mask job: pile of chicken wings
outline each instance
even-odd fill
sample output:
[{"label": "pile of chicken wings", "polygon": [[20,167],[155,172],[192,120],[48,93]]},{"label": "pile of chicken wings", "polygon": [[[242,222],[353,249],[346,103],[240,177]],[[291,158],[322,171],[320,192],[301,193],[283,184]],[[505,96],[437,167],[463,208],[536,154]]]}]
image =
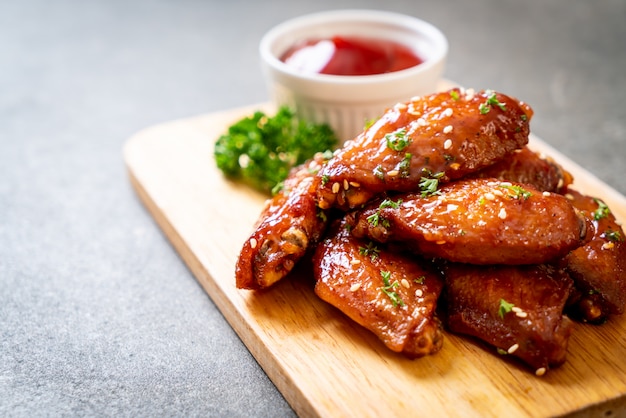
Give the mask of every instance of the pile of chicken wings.
[{"label": "pile of chicken wings", "polygon": [[564,362],[573,321],[597,324],[623,313],[626,302],[626,243],[623,229],[603,200],[574,191],[572,175],[549,158],[527,148],[533,110],[526,103],[492,90],[475,91],[457,88],[394,105],[360,134],[330,155],[320,153],[303,165],[293,169],[280,192],[267,202],[249,239],[244,242],[236,267],[236,286],[242,289],[264,290],[287,276],[299,262],[312,262],[316,295],[374,333],[388,348],[414,358],[438,352],[443,345],[443,330],[474,337],[496,348],[499,354],[514,356],[540,375]]}]

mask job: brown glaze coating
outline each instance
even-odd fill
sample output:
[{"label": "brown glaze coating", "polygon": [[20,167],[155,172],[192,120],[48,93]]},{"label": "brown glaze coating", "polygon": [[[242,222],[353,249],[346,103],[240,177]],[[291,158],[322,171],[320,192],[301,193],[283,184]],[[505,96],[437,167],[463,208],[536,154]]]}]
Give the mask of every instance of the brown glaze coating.
[{"label": "brown glaze coating", "polygon": [[529,121],[532,115],[530,107],[506,95],[490,91],[472,92],[459,89],[454,89],[415,99],[387,110],[380,119],[340,150],[318,174],[322,179],[318,193],[319,204],[321,208],[338,207],[343,209],[354,208],[364,203],[377,194],[388,191],[418,191],[422,177],[441,173],[440,181],[444,182],[460,178],[492,164],[528,143]]},{"label": "brown glaze coating", "polygon": [[[459,264],[450,264],[445,267],[447,326],[452,332],[474,336],[498,348],[501,353],[505,352],[521,359],[541,375],[551,367],[557,366],[565,362],[568,341],[572,328],[570,320],[562,314],[572,284],[571,280],[564,271],[547,265],[517,266],[494,266],[484,267]],[[513,305],[508,309],[500,310],[501,300]]]},{"label": "brown glaze coating", "polygon": [[[575,310],[575,316],[587,322],[601,322],[610,314],[623,314],[626,301],[626,236],[623,229],[603,202],[570,189],[566,195],[577,209],[593,223],[595,232],[589,242],[569,254],[563,259],[568,271],[574,280],[579,296],[572,305]],[[605,210],[600,207],[601,202]]]},{"label": "brown glaze coating", "polygon": [[[441,323],[435,315],[436,304],[443,286],[443,281],[440,275],[433,270],[431,265],[415,256],[392,252],[380,246],[375,251],[368,241],[360,240],[352,236],[347,230],[344,223],[337,222],[328,235],[317,247],[313,261],[316,281],[315,292],[323,300],[336,307],[357,323],[371,331],[392,351],[401,352],[412,359],[436,352],[441,348],[443,341]],[[385,272],[389,272],[388,283],[384,279]],[[392,294],[384,293],[384,288]]]},{"label": "brown glaze coating", "polygon": [[238,288],[251,289],[262,289],[270,286],[286,276],[307,251],[313,243],[320,240],[326,226],[326,216],[318,208],[315,201],[316,179],[315,174],[324,162],[322,154],[317,154],[313,160],[293,169],[284,183],[284,188],[268,201],[258,220],[256,229],[244,244],[239,256],[236,267],[236,284]]},{"label": "brown glaze coating", "polygon": [[562,256],[582,244],[587,228],[592,228],[576,211],[564,196],[536,190],[530,186],[485,179],[454,181],[441,187],[438,194],[424,197],[416,193],[407,193],[394,196],[391,201],[399,202],[397,208],[377,201],[370,203],[363,209],[351,214],[349,218],[353,234],[359,237],[367,237],[380,242],[401,242],[408,248],[423,255],[442,258],[452,261],[476,264],[539,264]]},{"label": "brown glaze coating", "polygon": [[500,180],[528,184],[533,186],[541,191],[547,191],[557,193],[563,193],[573,181],[573,176],[550,158],[539,154],[531,150],[527,147],[517,150],[504,159],[468,177],[475,178],[496,178]]}]

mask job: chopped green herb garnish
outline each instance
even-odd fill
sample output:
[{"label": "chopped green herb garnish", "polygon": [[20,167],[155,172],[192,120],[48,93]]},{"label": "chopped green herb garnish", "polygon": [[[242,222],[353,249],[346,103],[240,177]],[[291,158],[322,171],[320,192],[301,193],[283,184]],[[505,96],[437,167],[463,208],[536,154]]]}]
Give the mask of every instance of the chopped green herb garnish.
[{"label": "chopped green herb garnish", "polygon": [[403,178],[409,177],[410,173],[410,167],[412,155],[411,153],[406,153],[404,158],[403,159],[397,166],[397,168],[399,172],[400,177]]},{"label": "chopped green herb garnish", "polygon": [[506,301],[507,300],[501,299],[500,298],[499,304],[498,315],[503,319],[505,314],[512,311],[512,309],[515,305]]},{"label": "chopped green herb garnish", "polygon": [[389,228],[390,224],[388,220],[381,216],[380,209],[378,209],[375,213],[367,217],[366,219],[372,227],[376,227],[380,224],[379,223],[385,228]]},{"label": "chopped green herb garnish", "polygon": [[286,106],[282,106],[272,118],[261,111],[257,111],[253,115],[239,120],[229,127],[227,132],[218,138],[214,147],[214,155],[217,166],[226,176],[241,180],[266,193],[270,193],[275,186],[286,178],[291,168],[303,163],[316,153],[335,148],[339,141],[330,127],[325,124],[315,124],[296,119],[295,113]]},{"label": "chopped green herb garnish", "polygon": [[376,259],[379,255],[380,251],[375,245],[373,242],[369,242],[367,246],[365,247],[359,247],[359,254],[365,256],[369,256],[372,260]]},{"label": "chopped green herb garnish", "polygon": [[325,186],[329,181],[330,180],[330,176],[326,174],[325,174],[321,176],[321,186]]},{"label": "chopped green herb garnish", "polygon": [[498,106],[502,111],[506,111],[506,105],[498,100],[495,92],[491,90],[487,90],[485,93],[487,94],[487,100],[479,106],[479,110],[481,114],[488,114],[492,106]]},{"label": "chopped green herb garnish", "polygon": [[410,143],[410,137],[407,136],[407,132],[405,127],[394,132],[384,135],[387,142],[387,147],[395,151],[401,151],[405,149]]},{"label": "chopped green herb garnish", "polygon": [[382,277],[384,286],[380,289],[390,298],[394,307],[399,306],[404,306],[405,304],[399,295],[393,289],[399,287],[399,283],[395,280],[392,284],[390,280],[391,278],[391,271],[380,271],[381,277]]},{"label": "chopped green herb garnish", "polygon": [[453,100],[458,101],[460,98],[459,92],[455,90],[451,90],[450,93],[451,96]]},{"label": "chopped green herb garnish", "polygon": [[421,276],[415,279],[414,280],[415,283],[418,284],[424,284],[425,278],[425,276]]},{"label": "chopped green herb garnish", "polygon": [[389,208],[397,209],[399,208],[401,203],[402,203],[402,199],[400,199],[396,202],[393,201],[389,199],[385,199],[380,203],[379,207],[380,209]]},{"label": "chopped green herb garnish", "polygon": [[374,176],[384,181],[385,174],[381,165],[377,165],[374,169],[373,172]]},{"label": "chopped green herb garnish", "polygon": [[604,232],[604,236],[608,241],[615,242],[621,242],[623,238],[622,237],[619,231],[615,230],[608,229],[608,230]]},{"label": "chopped green herb garnish", "polygon": [[525,200],[532,196],[532,193],[528,191],[522,187],[518,185],[500,184],[499,183],[499,187],[500,187],[510,190],[514,192],[511,196],[517,199],[522,198]]},{"label": "chopped green herb garnish", "polygon": [[607,218],[611,212],[610,211],[609,207],[601,200],[597,198],[593,200],[598,204],[598,209],[595,211],[593,213],[594,220],[600,220],[604,218]]},{"label": "chopped green herb garnish", "polygon": [[323,222],[327,222],[328,219],[325,211],[321,210],[318,209],[316,216]]},{"label": "chopped green herb garnish", "polygon": [[422,177],[420,180],[419,185],[421,192],[421,197],[426,197],[438,194],[440,194],[438,189],[439,185],[439,180],[445,173],[441,172],[433,174],[427,171],[429,177]]},{"label": "chopped green herb garnish", "polygon": [[508,352],[505,350],[501,348],[497,348],[497,353],[500,355],[508,355]]}]

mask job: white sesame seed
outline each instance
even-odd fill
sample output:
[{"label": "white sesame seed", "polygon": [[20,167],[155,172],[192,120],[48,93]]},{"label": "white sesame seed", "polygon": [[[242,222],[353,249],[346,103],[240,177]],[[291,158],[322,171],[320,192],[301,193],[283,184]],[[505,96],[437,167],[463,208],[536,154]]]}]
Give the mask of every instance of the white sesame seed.
[{"label": "white sesame seed", "polygon": [[258,243],[256,239],[255,238],[251,238],[250,241],[250,247],[253,249],[255,249]]},{"label": "white sesame seed", "polygon": [[336,194],[339,192],[341,186],[340,185],[338,182],[335,182],[332,186],[332,191],[335,195]]},{"label": "white sesame seed", "polygon": [[614,248],[614,243],[612,242],[607,242],[603,244],[601,248],[604,250],[608,250]]},{"label": "white sesame seed", "polygon": [[360,187],[360,183],[352,181],[348,183],[353,187],[358,188]]},{"label": "white sesame seed", "polygon": [[450,139],[446,139],[446,141],[444,143],[444,149],[448,150],[449,149],[452,147],[452,140]]},{"label": "white sesame seed", "polygon": [[494,189],[493,192],[494,195],[502,197],[504,195],[502,191],[497,189]]},{"label": "white sesame seed", "polygon": [[546,372],[546,368],[542,367],[540,368],[539,368],[535,371],[535,375],[538,376],[543,376]]},{"label": "white sesame seed", "polygon": [[344,178],[343,185],[344,190],[348,190],[349,188],[349,184],[347,180],[345,179]]},{"label": "white sesame seed", "polygon": [[358,259],[352,259],[350,262],[350,264],[354,265],[358,265],[362,262]]},{"label": "white sesame seed", "polygon": [[423,292],[422,289],[417,289],[415,292],[415,296],[417,297],[421,297],[423,296]]},{"label": "white sesame seed", "polygon": [[466,89],[466,100],[471,100],[473,99],[475,94],[475,90],[473,88],[470,88]]},{"label": "white sesame seed", "polygon": [[508,354],[512,354],[519,348],[519,344],[515,343],[510,347],[509,348],[507,351]]},{"label": "white sesame seed", "polygon": [[487,184],[488,186],[493,187],[497,186],[500,183],[493,181],[489,181]]},{"label": "white sesame seed", "polygon": [[551,194],[550,192],[546,191],[545,191],[541,194],[545,197],[549,197]]},{"label": "white sesame seed", "polygon": [[447,207],[447,211],[450,212],[455,210],[458,209],[458,205],[454,204],[448,204]]},{"label": "white sesame seed", "polygon": [[392,170],[388,172],[387,171],[387,175],[391,177],[394,177],[398,175],[399,173],[399,171],[397,170]]},{"label": "white sesame seed", "polygon": [[501,208],[498,214],[498,217],[501,219],[506,219],[507,215],[505,208]]},{"label": "white sesame seed", "polygon": [[403,287],[408,289],[410,286],[410,285],[409,281],[405,278],[404,277],[401,281],[401,284]]},{"label": "white sesame seed", "polygon": [[493,193],[489,192],[488,192],[484,194],[485,199],[492,201],[495,200],[495,195]]},{"label": "white sesame seed", "polygon": [[412,102],[418,101],[421,100],[421,96],[414,96],[409,100]]},{"label": "white sesame seed", "polygon": [[452,132],[453,128],[453,126],[451,125],[446,125],[448,126],[444,127],[443,132],[444,134],[448,134],[448,133]]},{"label": "white sesame seed", "polygon": [[521,318],[525,318],[529,315],[525,312],[521,311],[522,312],[516,312],[516,316]]},{"label": "white sesame seed", "polygon": [[572,201],[574,200],[574,196],[572,194],[568,193],[566,195],[565,193],[565,197],[569,200]]},{"label": "white sesame seed", "polygon": [[422,126],[422,127],[427,125],[427,123],[425,119],[423,118],[419,118],[418,120],[417,118],[417,122],[418,126]]},{"label": "white sesame seed", "polygon": [[448,108],[442,112],[442,116],[444,116],[451,117],[453,114],[453,110],[452,108]]},{"label": "white sesame seed", "polygon": [[354,292],[360,289],[361,285],[361,283],[355,283],[351,285],[350,290],[352,292]]},{"label": "white sesame seed", "polygon": [[514,306],[511,309],[511,311],[516,312],[514,313],[521,312],[522,312],[522,309],[520,307]]},{"label": "white sesame seed", "polygon": [[407,105],[404,103],[398,103],[394,106],[395,108],[395,109],[399,110],[403,110],[407,108]]},{"label": "white sesame seed", "polygon": [[510,182],[500,182],[499,185],[503,187],[511,187],[512,185],[512,183]]}]

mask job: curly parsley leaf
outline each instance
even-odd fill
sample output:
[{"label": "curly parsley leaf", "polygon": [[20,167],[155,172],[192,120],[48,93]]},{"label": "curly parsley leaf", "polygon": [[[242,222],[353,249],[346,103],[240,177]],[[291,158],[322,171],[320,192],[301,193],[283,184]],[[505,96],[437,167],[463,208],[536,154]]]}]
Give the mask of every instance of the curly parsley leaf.
[{"label": "curly parsley leaf", "polygon": [[315,124],[296,119],[294,111],[283,105],[274,116],[269,116],[261,111],[257,111],[252,115],[241,119],[229,127],[227,132],[219,137],[214,148],[214,154],[217,166],[226,176],[244,181],[253,187],[266,193],[270,193],[272,189],[286,178],[291,168],[303,163],[317,152],[323,152],[336,147],[339,141],[331,128],[325,124]]}]

